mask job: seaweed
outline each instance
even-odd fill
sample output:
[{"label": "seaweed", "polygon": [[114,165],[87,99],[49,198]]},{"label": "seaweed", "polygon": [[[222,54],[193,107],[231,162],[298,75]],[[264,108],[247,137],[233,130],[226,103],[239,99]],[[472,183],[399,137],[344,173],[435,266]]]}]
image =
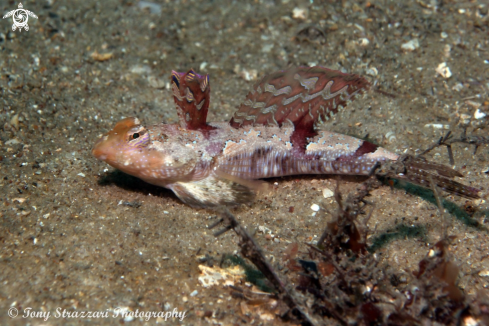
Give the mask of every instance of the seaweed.
[{"label": "seaweed", "polygon": [[[228,210],[221,210],[221,222],[226,221],[227,225],[218,235],[232,228],[239,237],[242,255],[253,263],[274,288],[275,292],[273,297],[289,307],[280,315],[283,319],[304,325],[338,324],[345,325],[407,325],[434,324],[455,325],[475,323],[483,324],[489,322],[489,295],[487,291],[482,291],[473,296],[466,295],[457,285],[459,269],[449,254],[450,241],[454,239],[447,234],[446,222],[443,228],[443,238],[430,249],[428,255],[420,261],[416,271],[400,271],[379,262],[374,251],[384,242],[400,236],[424,237],[425,231],[421,226],[409,227],[401,224],[391,233],[376,238],[370,247],[367,242],[368,229],[367,222],[375,211],[375,205],[367,200],[371,190],[379,185],[379,180],[372,178],[360,185],[356,192],[348,194],[345,199],[339,188],[339,181],[335,191],[337,210],[331,213],[332,217],[317,243],[307,245],[308,251],[306,255],[299,253],[299,243],[292,243],[286,248],[282,260],[286,267],[280,276],[271,266],[256,243]],[[433,185],[431,190],[441,218],[445,218],[443,202]],[[245,290],[234,288],[234,296],[253,302]]]}]

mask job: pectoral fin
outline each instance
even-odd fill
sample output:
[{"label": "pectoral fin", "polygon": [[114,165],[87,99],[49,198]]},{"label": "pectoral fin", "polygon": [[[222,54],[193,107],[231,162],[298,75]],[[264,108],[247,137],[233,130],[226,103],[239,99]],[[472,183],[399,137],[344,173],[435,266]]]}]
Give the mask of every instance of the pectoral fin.
[{"label": "pectoral fin", "polygon": [[237,178],[227,178],[223,175],[218,175],[212,174],[207,177],[199,181],[183,182],[177,182],[168,186],[182,201],[189,205],[194,207],[205,208],[220,206],[232,206],[251,202],[254,198],[254,190],[258,188],[255,186],[261,186],[264,182],[249,180],[241,180]]}]

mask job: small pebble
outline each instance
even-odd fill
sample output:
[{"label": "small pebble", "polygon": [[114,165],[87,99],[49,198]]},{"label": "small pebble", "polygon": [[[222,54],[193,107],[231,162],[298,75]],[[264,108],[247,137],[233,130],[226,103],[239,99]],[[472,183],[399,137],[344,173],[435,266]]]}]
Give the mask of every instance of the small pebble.
[{"label": "small pebble", "polygon": [[[114,57],[113,53],[99,53],[96,51],[94,51],[90,56],[96,61],[102,62],[105,61],[109,60]],[[67,67],[65,72],[69,69]],[[62,71],[64,67],[62,67]]]},{"label": "small pebble", "polygon": [[486,113],[480,111],[480,109],[477,109],[474,114],[474,118],[477,119],[481,119],[485,117],[486,117]]},{"label": "small pebble", "polygon": [[489,277],[489,270],[484,270],[480,272],[479,273],[478,275],[482,277]]},{"label": "small pebble", "polygon": [[297,7],[293,9],[292,13],[292,17],[295,19],[301,20],[305,20],[307,18],[308,14],[308,13],[307,9],[303,8],[301,8]]},{"label": "small pebble", "polygon": [[316,204],[312,204],[314,205],[311,205],[311,209],[316,212],[319,211],[320,207],[320,206]]},{"label": "small pebble", "polygon": [[401,45],[401,49],[405,51],[413,51],[420,47],[419,40],[417,39],[413,39],[408,42]]},{"label": "small pebble", "polygon": [[366,38],[362,38],[358,40],[358,44],[363,47],[365,47],[369,45],[370,41]]},{"label": "small pebble", "polygon": [[11,126],[13,126],[17,131],[19,128],[19,114],[15,114],[11,119],[10,122]]},{"label": "small pebble", "polygon": [[8,146],[9,145],[13,145],[18,144],[21,142],[18,139],[14,138],[12,139],[11,139],[5,142],[4,144]]},{"label": "small pebble", "polygon": [[453,75],[452,74],[449,67],[447,66],[446,62],[441,62],[436,69],[436,72],[444,78],[448,79],[449,78]]},{"label": "small pebble", "polygon": [[191,294],[190,292],[190,296],[193,297],[197,295],[198,293],[197,289],[196,291],[195,289]]},{"label": "small pebble", "polygon": [[367,69],[366,74],[371,76],[375,76],[374,77],[378,75],[378,70],[374,67]]},{"label": "small pebble", "polygon": [[464,87],[465,86],[461,83],[459,83],[455,85],[452,88],[452,90],[454,90],[458,92],[460,92]]},{"label": "small pebble", "polygon": [[327,188],[324,188],[322,191],[323,197],[325,198],[329,198],[334,196],[334,192],[331,190]]},{"label": "small pebble", "polygon": [[160,15],[162,11],[162,6],[156,3],[145,1],[139,1],[138,6],[138,8],[143,9],[149,9],[151,14],[155,14]]},{"label": "small pebble", "polygon": [[438,124],[427,124],[423,127],[432,127],[436,129],[450,129],[450,125]]}]

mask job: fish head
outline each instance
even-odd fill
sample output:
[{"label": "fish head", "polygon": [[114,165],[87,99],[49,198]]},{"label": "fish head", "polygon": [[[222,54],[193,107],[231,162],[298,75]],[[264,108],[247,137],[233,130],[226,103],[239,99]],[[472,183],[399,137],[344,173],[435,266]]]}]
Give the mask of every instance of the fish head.
[{"label": "fish head", "polygon": [[161,128],[149,127],[144,127],[137,118],[127,118],[118,122],[113,129],[99,139],[95,144],[92,150],[92,155],[98,159],[103,161],[123,172],[132,175],[152,184],[166,186],[170,183],[186,179],[191,175],[197,161],[196,152],[174,139],[164,127],[167,126],[170,130],[174,129],[173,125],[165,125]]},{"label": "fish head", "polygon": [[113,129],[100,138],[95,144],[92,150],[92,155],[98,159],[104,161],[110,165],[124,172],[131,174],[142,167],[148,155],[147,151],[150,144],[150,135],[147,129],[141,125],[139,119],[131,117],[132,118],[126,118],[118,122]]}]

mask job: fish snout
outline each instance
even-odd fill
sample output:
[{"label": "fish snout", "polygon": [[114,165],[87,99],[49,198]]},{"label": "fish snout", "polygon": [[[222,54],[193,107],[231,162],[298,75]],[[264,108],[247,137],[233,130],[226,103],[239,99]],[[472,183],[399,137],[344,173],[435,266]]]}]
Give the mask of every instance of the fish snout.
[{"label": "fish snout", "polygon": [[110,146],[107,146],[107,137],[106,135],[104,136],[98,140],[96,142],[92,149],[92,156],[93,156],[98,159],[104,161],[106,161],[109,155],[110,151]]}]

